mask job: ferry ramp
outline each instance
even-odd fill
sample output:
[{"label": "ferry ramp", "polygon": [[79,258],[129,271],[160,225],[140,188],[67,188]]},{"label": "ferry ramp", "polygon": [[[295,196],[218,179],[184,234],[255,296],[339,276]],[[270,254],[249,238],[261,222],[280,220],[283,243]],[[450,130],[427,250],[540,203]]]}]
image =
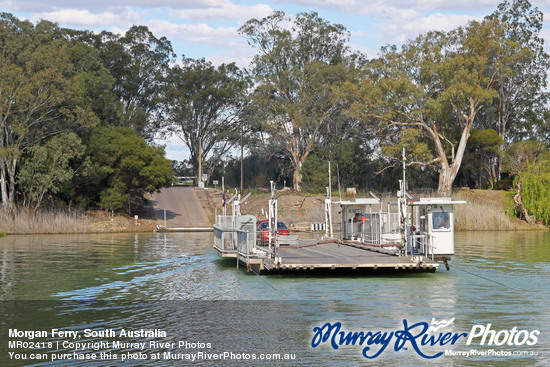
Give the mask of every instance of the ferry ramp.
[{"label": "ferry ramp", "polygon": [[207,212],[203,206],[204,205],[197,194],[196,190],[203,190],[198,188],[179,186],[165,187],[159,192],[154,194],[152,198],[152,203],[159,225],[164,226],[164,218],[166,210],[166,230],[183,231],[201,231],[212,230],[212,224],[209,219]]}]

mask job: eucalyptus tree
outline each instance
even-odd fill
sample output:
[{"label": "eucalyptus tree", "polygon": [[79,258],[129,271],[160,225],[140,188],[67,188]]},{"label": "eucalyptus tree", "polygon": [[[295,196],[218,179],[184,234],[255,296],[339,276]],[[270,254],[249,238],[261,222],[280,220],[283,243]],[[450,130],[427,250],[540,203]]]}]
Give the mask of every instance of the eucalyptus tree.
[{"label": "eucalyptus tree", "polygon": [[550,221],[550,185],[548,185],[550,178],[550,158],[547,145],[541,141],[533,140],[524,140],[513,143],[506,149],[503,159],[503,164],[510,174],[514,175],[513,188],[515,193],[513,198],[516,215],[529,223],[535,223],[536,220],[543,220],[547,225]]},{"label": "eucalyptus tree", "polygon": [[23,206],[30,208],[35,212],[39,209],[45,198],[50,194],[58,194],[62,189],[64,184],[69,184],[75,173],[75,169],[71,165],[72,161],[79,160],[84,154],[85,148],[77,134],[73,132],[70,132],[54,136],[41,144],[30,147],[27,153],[23,158],[23,163],[17,177],[17,181],[23,196]]},{"label": "eucalyptus tree", "polygon": [[167,93],[167,115],[173,130],[188,148],[190,152],[190,160],[196,176],[200,179],[205,171],[205,162],[209,161],[208,173],[209,177],[216,166],[224,155],[240,141],[241,133],[241,114],[244,104],[244,98],[247,87],[247,80],[240,69],[233,63],[220,65],[216,67],[204,59],[197,60],[189,58],[184,58],[181,65],[175,65],[171,70],[169,77],[169,87]]},{"label": "eucalyptus tree", "polygon": [[62,132],[97,123],[97,119],[85,97],[85,93],[87,82],[85,73],[74,68],[70,61],[67,42],[62,36],[63,32],[53,23],[42,21],[35,25],[26,21],[20,21],[11,15],[3,13],[0,17],[0,186],[2,206],[5,210],[11,211],[15,203],[16,176],[22,154],[45,139]]},{"label": "eucalyptus tree", "polygon": [[75,177],[81,194],[88,200],[102,208],[119,211],[130,207],[131,203],[138,200],[142,200],[146,193],[152,193],[170,184],[175,176],[170,161],[165,158],[165,152],[162,147],[150,145],[131,128],[107,126],[94,128],[86,139],[86,156],[88,160],[86,170],[82,176]]},{"label": "eucalyptus tree", "polygon": [[[496,11],[486,19],[498,19],[505,28],[505,35],[507,39],[522,45],[521,50],[508,49],[508,53],[515,52],[515,55],[507,55],[512,61],[507,71],[498,81],[495,87],[498,93],[493,104],[494,108],[489,111],[485,123],[487,127],[494,128],[505,141],[510,142],[520,139],[525,135],[537,139],[544,129],[540,124],[545,120],[541,118],[548,108],[547,77],[550,66],[550,56],[544,51],[544,41],[541,35],[543,23],[543,13],[537,8],[532,6],[528,0],[514,0],[501,3]],[[502,169],[502,160],[498,160],[498,179]]]},{"label": "eucalyptus tree", "polygon": [[145,26],[132,26],[122,37],[108,32],[103,32],[96,36],[92,35],[95,39],[94,43],[100,52],[100,60],[109,71],[114,79],[112,93],[116,96],[119,107],[119,112],[113,111],[110,115],[111,123],[124,126],[131,127],[143,137],[148,140],[152,140],[163,128],[165,123],[164,98],[167,86],[167,78],[171,64],[175,57],[170,41],[164,37],[158,38]]},{"label": "eucalyptus tree", "polygon": [[461,170],[462,176],[468,180],[469,187],[473,181],[475,188],[481,189],[487,182],[491,189],[493,189],[497,181],[497,175],[495,163],[497,159],[501,159],[501,148],[504,144],[503,140],[494,129],[473,129],[467,145],[465,155],[467,158],[463,164]]},{"label": "eucalyptus tree", "polygon": [[310,153],[318,142],[324,139],[327,127],[333,118],[340,113],[345,106],[341,94],[337,92],[340,86],[354,77],[357,65],[362,61],[361,55],[352,53],[348,44],[350,34],[341,24],[332,24],[318,16],[315,12],[299,14],[292,20],[282,12],[276,12],[260,20],[251,18],[238,30],[257,51],[252,61],[251,70],[255,83],[251,96],[252,103],[258,108],[263,129],[269,134],[270,138],[280,140],[292,165],[294,190],[299,191],[302,178],[302,166]]},{"label": "eucalyptus tree", "polygon": [[397,139],[406,140],[416,133],[419,137],[411,140],[424,144],[413,147],[420,152],[420,161],[408,163],[434,166],[439,174],[438,193],[446,197],[451,194],[452,185],[461,165],[471,129],[475,126],[477,113],[497,97],[496,84],[504,75],[508,75],[516,51],[523,50],[518,43],[505,38],[506,27],[497,19],[480,21],[472,21],[468,25],[449,32],[430,32],[406,43],[399,49],[395,46],[383,48],[381,58],[372,61],[368,69],[369,77],[365,79],[359,91],[360,97],[351,109],[356,115],[375,122],[384,132],[383,136],[393,144]]}]

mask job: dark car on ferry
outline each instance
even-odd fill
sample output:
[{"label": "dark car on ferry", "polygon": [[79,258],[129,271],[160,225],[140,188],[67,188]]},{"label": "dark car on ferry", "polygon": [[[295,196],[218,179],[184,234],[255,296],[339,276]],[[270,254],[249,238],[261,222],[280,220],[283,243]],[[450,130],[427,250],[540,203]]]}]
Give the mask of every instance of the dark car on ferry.
[{"label": "dark car on ferry", "polygon": [[[265,220],[261,220],[257,221],[257,239],[259,245],[265,245],[269,243],[269,222],[266,218]],[[280,235],[289,235],[289,230],[284,222],[277,222],[277,233]]]}]

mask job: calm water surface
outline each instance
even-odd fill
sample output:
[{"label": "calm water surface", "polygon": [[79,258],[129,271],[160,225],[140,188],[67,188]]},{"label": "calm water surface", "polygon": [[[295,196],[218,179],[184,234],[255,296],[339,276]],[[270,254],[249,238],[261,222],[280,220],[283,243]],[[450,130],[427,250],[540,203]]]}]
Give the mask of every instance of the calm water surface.
[{"label": "calm water surface", "polygon": [[[550,365],[550,232],[466,232],[456,234],[456,255],[451,264],[451,271],[440,270],[433,274],[419,274],[360,277],[253,275],[235,267],[234,260],[222,260],[212,251],[213,234],[201,233],[10,236],[0,239],[0,294],[2,318],[0,322],[4,341],[0,345],[0,365],[33,365],[33,361],[8,359],[5,339],[8,329],[33,330],[49,330],[59,328],[70,330],[139,329],[163,329],[168,336],[157,340],[173,342],[184,340],[212,344],[210,352],[275,353],[296,353],[296,360],[292,362],[225,360],[218,365],[350,365],[452,365],[456,366],[493,365],[519,366]],[[537,355],[519,357],[487,356],[468,357],[444,356],[431,360],[421,358],[412,350],[393,351],[393,343],[375,360],[367,360],[361,354],[363,346],[347,346],[335,350],[326,345],[311,349],[312,329],[325,323],[340,321],[345,331],[395,331],[403,328],[403,323],[431,322],[432,319],[456,319],[445,331],[470,332],[473,325],[491,325],[492,330],[541,330],[537,345],[492,347],[476,345],[467,346],[463,340],[452,347],[424,347],[423,351],[431,355],[446,349],[486,351],[490,350],[529,351]],[[63,365],[110,365],[115,363],[68,360]],[[115,353],[132,352],[131,348],[111,348],[101,350]],[[148,359],[126,362],[130,366],[155,363]],[[164,360],[160,365],[186,365],[184,361]],[[57,365],[57,362],[43,362],[36,365]],[[197,365],[213,365],[217,363],[202,361]],[[42,348],[43,353],[53,353],[52,349]],[[149,353],[168,350],[162,349],[143,351]],[[69,347],[54,351],[75,351]]]}]

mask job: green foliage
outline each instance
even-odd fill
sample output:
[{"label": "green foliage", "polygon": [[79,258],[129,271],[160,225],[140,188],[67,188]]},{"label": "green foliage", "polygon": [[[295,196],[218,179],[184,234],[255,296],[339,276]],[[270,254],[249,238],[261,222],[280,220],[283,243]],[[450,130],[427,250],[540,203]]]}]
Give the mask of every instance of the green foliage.
[{"label": "green foliage", "polygon": [[[320,194],[327,193],[325,188],[329,185],[328,178],[328,162],[331,161],[331,179],[333,186],[333,192],[338,186],[338,172],[340,177],[341,188],[350,187],[363,187],[367,186],[367,175],[371,178],[375,177],[372,166],[370,161],[369,150],[360,139],[351,139],[336,145],[330,146],[323,150],[309,155],[303,167],[303,182],[305,191]],[[372,181],[368,183],[372,185]]]},{"label": "green foliage", "polygon": [[396,134],[390,144],[386,144],[382,145],[382,154],[391,161],[401,163],[402,157],[403,147],[405,147],[406,160],[408,166],[415,164],[419,165],[423,165],[433,159],[432,153],[426,140],[418,129],[409,128],[405,128],[398,134]]},{"label": "green foliage", "polygon": [[540,139],[540,129],[548,129],[548,121],[542,117],[547,109],[548,95],[546,90],[547,82],[547,71],[550,67],[550,56],[544,51],[544,41],[541,34],[543,25],[543,12],[526,0],[506,0],[500,4],[495,12],[486,18],[499,21],[505,25],[505,37],[503,42],[507,42],[511,46],[505,57],[509,60],[496,82],[498,95],[490,109],[486,111],[480,122],[487,127],[495,128],[503,139],[509,141],[511,137],[515,140],[526,139]]},{"label": "green foliage", "polygon": [[234,63],[221,65],[216,67],[204,59],[198,60],[185,58],[181,66],[174,66],[170,72],[169,78],[170,87],[167,91],[166,97],[169,102],[168,109],[168,117],[175,132],[189,149],[190,153],[190,162],[193,167],[195,176],[200,178],[205,171],[210,177],[215,167],[228,152],[232,148],[240,141],[241,129],[239,115],[244,102],[244,94],[247,87],[247,82],[242,72]]},{"label": "green foliage", "polygon": [[302,179],[301,169],[307,157],[320,141],[327,139],[327,126],[337,121],[336,117],[341,114],[344,103],[338,92],[343,83],[357,78],[357,66],[362,63],[362,55],[351,53],[348,43],[349,34],[342,25],[330,23],[319,17],[317,13],[299,13],[293,21],[290,30],[285,24],[292,20],[282,12],[275,12],[262,20],[250,19],[238,30],[258,52],[252,63],[252,73],[256,85],[250,97],[257,110],[257,120],[261,122],[262,130],[268,133],[270,140],[277,140],[279,145],[284,148],[294,171],[294,189],[299,191]]},{"label": "green foliage", "polygon": [[167,86],[167,76],[169,71],[170,63],[174,61],[175,56],[170,41],[164,37],[158,38],[145,26],[133,26],[121,37],[108,32],[104,32],[92,38],[99,51],[101,62],[110,72],[114,80],[114,84],[111,92],[119,103],[117,111],[111,111],[111,122],[120,126],[131,127],[145,139],[150,140],[165,127],[165,119],[164,108],[166,102],[164,96]]},{"label": "green foliage", "polygon": [[[507,40],[505,33],[506,26],[496,19],[475,21],[449,32],[430,32],[406,43],[401,49],[394,47],[383,47],[381,58],[370,61],[367,70],[367,77],[362,86],[355,96],[356,100],[351,110],[354,116],[360,117],[364,122],[378,129],[385,145],[395,144],[396,138],[403,131],[404,137],[411,136],[413,141],[419,140],[412,135],[414,129],[422,135],[423,139],[411,145],[421,159],[418,163],[435,166],[440,174],[439,185],[439,194],[450,195],[451,186],[459,171],[470,132],[475,126],[477,113],[492,102],[497,95],[496,80],[507,73],[520,45]],[[387,150],[390,154],[396,154],[390,146]]]},{"label": "green foliage", "polygon": [[193,170],[192,166],[189,165],[187,161],[180,161],[175,160],[171,161],[175,176],[183,176],[188,177],[193,176]]},{"label": "green foliage", "polygon": [[74,133],[66,133],[55,136],[40,145],[32,146],[23,161],[23,165],[18,175],[18,184],[23,195],[26,206],[31,207],[35,210],[39,208],[46,194],[57,194],[61,189],[63,184],[70,182],[74,174],[74,170],[71,166],[71,161],[82,157],[85,149],[79,137]]},{"label": "green foliage", "polygon": [[468,178],[467,183],[469,187],[478,189],[485,188],[486,185],[493,188],[497,180],[495,168],[496,160],[501,158],[501,149],[505,142],[494,129],[472,130],[472,131],[465,150],[465,160],[462,169],[462,175]]},{"label": "green foliage", "polygon": [[39,144],[44,138],[68,131],[73,131],[96,124],[97,119],[89,105],[86,97],[87,77],[91,77],[102,68],[91,70],[78,69],[71,61],[71,49],[63,36],[63,32],[57,25],[43,20],[34,26],[30,23],[21,21],[4,12],[0,17],[0,110],[0,169],[5,180],[1,180],[2,203],[6,209],[11,210],[15,202],[15,191],[17,170],[20,157],[26,151]]},{"label": "green foliage", "polygon": [[[281,155],[273,155],[265,156],[253,151],[252,153],[244,158],[244,169],[243,171],[244,187],[250,189],[262,187],[265,188],[270,188],[270,181],[276,182],[279,187],[283,185],[285,180],[287,188],[290,184],[291,172],[285,171],[288,166],[286,158]],[[221,177],[225,177],[225,185],[232,187],[240,187],[241,169],[241,165],[240,158],[235,158],[227,160],[223,166],[218,166],[211,177],[218,180],[221,185]]]},{"label": "green foliage", "polygon": [[91,164],[86,180],[89,184],[85,187],[89,197],[94,198],[101,208],[117,210],[125,209],[132,200],[141,199],[146,192],[151,193],[171,183],[174,175],[170,160],[164,159],[164,149],[160,147],[150,146],[130,128],[110,127],[95,128],[88,141],[87,154],[90,158]]},{"label": "green foliage", "polygon": [[508,171],[512,175],[518,175],[527,169],[532,162],[536,162],[548,151],[547,146],[543,142],[535,140],[525,140],[523,141],[519,141],[512,144],[506,149],[503,159],[504,163],[504,169]]},{"label": "green foliage", "polygon": [[[58,28],[57,24],[43,20],[35,24],[0,13],[0,163],[2,206],[7,209],[20,199],[27,206],[37,208],[47,200],[84,203],[119,210],[171,181],[173,173],[162,149],[145,143],[167,130],[166,122],[177,129],[192,153],[189,162],[200,175],[203,170],[219,179],[224,174],[228,185],[240,186],[240,160],[226,157],[240,139],[240,121],[245,121],[245,137],[250,154],[245,160],[245,186],[267,186],[271,179],[281,183],[292,178],[297,190],[303,178],[304,190],[324,193],[327,182],[327,161],[332,161],[332,181],[336,185],[336,165],[340,168],[342,186],[388,190],[399,180],[402,147],[406,145],[409,182],[419,187],[434,184],[434,168],[440,171],[440,184],[451,185],[462,164],[463,182],[480,187],[497,180],[493,167],[498,166],[522,179],[526,204],[546,222],[546,165],[540,162],[547,150],[538,140],[550,141],[547,82],[550,59],[545,52],[541,35],[543,14],[526,0],[504,1],[492,15],[449,32],[430,32],[399,46],[384,47],[379,58],[366,63],[363,55],[351,52],[348,33],[342,25],[329,23],[314,12],[299,14],[293,19],[278,11],[262,20],[250,19],[238,30],[257,51],[249,72],[255,83],[251,88],[245,72],[232,64],[217,67],[205,60],[183,59],[183,63],[170,67],[175,57],[169,40],[155,37],[146,26],[132,26],[123,36]],[[503,137],[510,147],[502,154]],[[178,172],[186,172],[187,166],[177,165]]]},{"label": "green foliage", "polygon": [[521,180],[521,198],[525,207],[530,215],[534,216],[536,220],[540,221],[547,225],[550,225],[550,157],[547,153],[538,163],[530,162],[522,173],[516,177],[516,180]]}]

